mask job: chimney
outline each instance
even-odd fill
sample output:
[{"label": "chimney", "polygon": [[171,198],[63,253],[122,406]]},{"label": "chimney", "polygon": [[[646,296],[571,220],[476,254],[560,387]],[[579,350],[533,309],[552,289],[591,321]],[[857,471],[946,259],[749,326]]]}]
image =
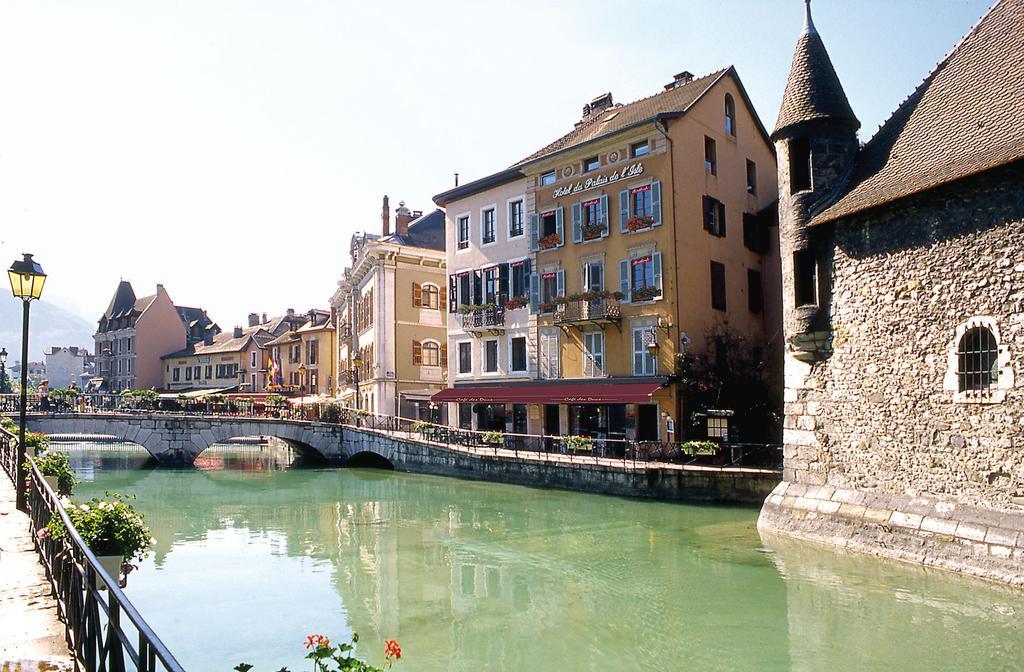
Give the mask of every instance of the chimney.
[{"label": "chimney", "polygon": [[580,121],[576,125],[578,126],[588,121],[613,105],[613,98],[611,92],[608,92],[595,97],[590,103],[584,105]]},{"label": "chimney", "polygon": [[310,325],[314,327],[317,326],[316,321],[317,315],[316,310],[311,308],[308,313]]},{"label": "chimney", "polygon": [[288,308],[286,311],[286,315],[290,317],[293,316],[294,316],[295,312],[293,308]]},{"label": "chimney", "polygon": [[400,201],[399,207],[396,211],[395,223],[396,227],[395,233],[400,236],[404,236],[408,235],[408,225],[415,217],[405,205],[404,201]]},{"label": "chimney", "polygon": [[240,326],[235,326],[234,329],[233,334],[233,338],[241,338],[243,335],[243,328]]},{"label": "chimney", "polygon": [[670,90],[687,84],[693,81],[694,77],[693,73],[684,70],[683,72],[676,74],[673,81],[665,85],[665,90]]},{"label": "chimney", "polygon": [[384,195],[383,199],[381,219],[382,221],[382,233],[384,237],[390,235],[390,213],[389,200],[387,195]]},{"label": "chimney", "polygon": [[257,326],[260,322],[258,313],[249,313],[248,316],[248,326],[251,327]]},{"label": "chimney", "polygon": [[214,336],[213,332],[210,330],[206,330],[203,335],[203,339],[204,345],[209,346],[213,344],[213,340]]},{"label": "chimney", "polygon": [[265,324],[268,322],[267,315],[264,311],[262,314],[261,324]]}]

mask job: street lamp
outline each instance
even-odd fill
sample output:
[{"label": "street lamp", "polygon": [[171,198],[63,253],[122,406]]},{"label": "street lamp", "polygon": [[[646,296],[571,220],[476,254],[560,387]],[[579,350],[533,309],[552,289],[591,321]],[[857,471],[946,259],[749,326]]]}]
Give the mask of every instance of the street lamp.
[{"label": "street lamp", "polygon": [[0,394],[9,394],[6,370],[5,365],[8,354],[5,348],[0,349]]},{"label": "street lamp", "polygon": [[306,386],[305,378],[307,370],[304,364],[301,364],[299,368],[300,378],[300,391],[305,392]]},{"label": "street lamp", "polygon": [[355,399],[356,409],[359,410],[361,405],[361,401],[359,387],[359,368],[362,362],[361,353],[357,352],[352,357],[353,366],[352,370],[355,390]]},{"label": "street lamp", "polygon": [[34,261],[31,254],[25,253],[21,261],[15,261],[8,270],[13,295],[23,301],[22,357],[21,368],[21,383],[18,454],[17,458],[16,505],[18,510],[27,511],[27,504],[24,487],[26,476],[24,465],[26,460],[25,445],[29,339],[30,301],[39,299],[46,279],[46,275],[40,265]]}]

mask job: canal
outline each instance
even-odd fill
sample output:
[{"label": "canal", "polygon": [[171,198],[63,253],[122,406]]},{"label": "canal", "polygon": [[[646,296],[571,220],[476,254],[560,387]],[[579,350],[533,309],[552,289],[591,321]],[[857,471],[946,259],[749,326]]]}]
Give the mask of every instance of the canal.
[{"label": "canal", "polygon": [[126,593],[189,671],[230,670],[241,661],[256,665],[254,672],[309,669],[302,646],[306,634],[318,632],[337,640],[359,632],[358,654],[375,664],[383,663],[383,639],[399,639],[405,655],[396,669],[417,672],[628,670],[703,671],[1024,670],[1024,593],[952,575],[836,553],[804,545],[761,540],[755,528],[757,509],[657,503],[382,471],[304,467],[283,449],[222,444],[202,454],[196,470],[153,469],[136,445],[53,444],[69,452],[80,479],[76,501],[112,490],[134,495],[157,541],[153,551],[129,577]]}]

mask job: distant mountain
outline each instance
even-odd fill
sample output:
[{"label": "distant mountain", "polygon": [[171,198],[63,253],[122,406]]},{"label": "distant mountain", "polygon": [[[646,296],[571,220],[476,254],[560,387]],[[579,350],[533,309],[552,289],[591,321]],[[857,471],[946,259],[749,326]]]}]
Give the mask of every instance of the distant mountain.
[{"label": "distant mountain", "polygon": [[[87,348],[91,352],[94,346],[92,335],[95,331],[96,324],[46,301],[35,301],[31,307],[30,334],[30,361],[39,361],[43,360],[43,350],[48,346],[68,346],[75,345]],[[22,302],[11,295],[9,290],[5,292],[0,292],[0,346],[9,352],[8,367],[21,358]]]}]

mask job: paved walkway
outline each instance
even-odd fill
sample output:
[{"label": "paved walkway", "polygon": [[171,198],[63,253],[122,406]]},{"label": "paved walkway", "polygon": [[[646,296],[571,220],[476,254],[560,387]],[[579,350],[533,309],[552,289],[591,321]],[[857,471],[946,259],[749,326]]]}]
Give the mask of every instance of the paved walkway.
[{"label": "paved walkway", "polygon": [[72,658],[66,646],[64,625],[58,620],[55,601],[51,596],[51,590],[29,533],[29,517],[15,509],[15,490],[6,475],[0,470],[0,672],[58,671],[73,670]]}]

